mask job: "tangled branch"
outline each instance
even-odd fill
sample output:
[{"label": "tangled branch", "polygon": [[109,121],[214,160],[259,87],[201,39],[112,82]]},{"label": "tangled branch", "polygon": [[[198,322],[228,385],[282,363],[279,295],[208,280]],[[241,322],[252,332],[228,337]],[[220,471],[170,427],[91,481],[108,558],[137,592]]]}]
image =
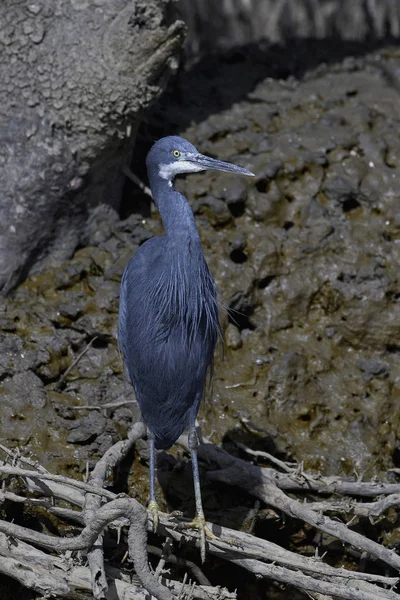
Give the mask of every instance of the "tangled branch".
[{"label": "tangled branch", "polygon": [[[175,598],[234,599],[236,594],[223,588],[212,586],[196,564],[172,553],[169,542],[163,549],[147,546],[147,530],[153,529],[145,508],[135,499],[116,495],[105,487],[109,475],[145,432],[144,424],[137,422],[130,431],[127,439],[112,446],[95,466],[87,483],[49,473],[41,466],[1,446],[6,458],[0,469],[4,477],[0,500],[39,506],[59,518],[74,522],[81,532],[73,537],[49,535],[0,519],[0,572],[15,578],[27,587],[43,595],[55,594],[65,598],[80,598],[86,593],[98,599],[106,598],[135,600],[146,597],[146,590],[159,600],[171,600]],[[213,468],[207,473],[210,479],[241,488],[274,508],[340,540],[359,553],[366,553],[397,573],[400,569],[400,558],[394,551],[353,530],[345,522],[328,517],[328,513],[375,518],[388,509],[400,505],[400,485],[380,482],[356,482],[333,478],[313,477],[298,470],[274,463],[285,472],[254,465],[210,444],[203,444],[198,453]],[[208,523],[217,538],[208,540],[208,554],[246,570],[259,578],[271,579],[306,591],[315,598],[332,597],[353,600],[396,600],[400,596],[393,590],[399,578],[332,567],[319,558],[303,556],[248,533],[231,530]],[[184,528],[184,518],[161,515],[157,534],[168,540],[199,547],[197,532]],[[112,534],[112,530],[117,530],[119,543],[126,546],[138,579],[133,580],[124,565],[112,566],[105,560],[104,540]],[[334,500],[303,502],[288,495],[287,491],[320,493],[334,495]],[[166,564],[182,566],[187,573],[182,583],[169,578],[165,569]],[[23,481],[29,495],[19,494],[6,488],[11,479],[16,477]],[[161,560],[155,573],[150,569],[147,556],[148,551]],[[372,502],[356,502],[354,496],[383,496]],[[80,564],[76,551],[84,552],[88,565]],[[59,500],[70,502],[71,508],[56,505]],[[197,578],[197,585],[187,581],[190,577]]]}]

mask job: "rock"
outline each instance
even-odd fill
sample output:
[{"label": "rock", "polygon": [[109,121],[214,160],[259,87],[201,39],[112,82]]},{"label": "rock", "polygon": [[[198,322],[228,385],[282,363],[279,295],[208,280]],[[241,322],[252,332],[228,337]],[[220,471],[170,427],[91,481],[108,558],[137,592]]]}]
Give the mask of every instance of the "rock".
[{"label": "rock", "polygon": [[8,439],[21,445],[27,444],[35,434],[42,426],[43,420],[43,415],[47,412],[46,408],[46,395],[42,381],[36,375],[30,371],[25,371],[14,375],[13,377],[5,379],[0,385],[2,424],[3,436],[5,432]]},{"label": "rock", "polygon": [[225,333],[225,339],[227,347],[233,350],[237,350],[242,347],[243,342],[241,337],[240,330],[236,326],[231,323],[229,323]]},{"label": "rock", "polygon": [[92,410],[88,415],[69,424],[70,433],[68,434],[67,441],[74,444],[86,444],[98,438],[104,431],[106,424],[106,418],[98,411]]}]

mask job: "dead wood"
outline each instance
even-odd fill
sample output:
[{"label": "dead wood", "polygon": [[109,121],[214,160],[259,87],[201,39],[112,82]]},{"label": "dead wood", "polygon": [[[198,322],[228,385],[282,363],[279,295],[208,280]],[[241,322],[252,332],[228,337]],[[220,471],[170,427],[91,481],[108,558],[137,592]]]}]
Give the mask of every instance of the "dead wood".
[{"label": "dead wood", "polygon": [[[112,446],[95,466],[87,483],[51,474],[33,461],[2,447],[7,463],[0,464],[0,473],[4,474],[3,487],[0,500],[40,506],[43,510],[73,522],[81,529],[79,534],[72,537],[49,535],[4,520],[0,520],[0,572],[15,578],[27,587],[43,595],[53,594],[66,598],[81,598],[93,596],[100,599],[145,598],[146,590],[160,600],[176,598],[233,599],[236,592],[210,585],[200,567],[179,556],[179,546],[174,554],[171,550],[173,541],[199,547],[198,533],[181,527],[186,522],[184,518],[161,515],[158,534],[170,541],[163,550],[147,545],[147,531],[152,529],[145,508],[133,498],[118,496],[104,487],[112,470],[130,450],[137,439],[145,434],[144,424],[136,423],[126,439]],[[324,478],[284,468],[285,473],[256,466],[233,456],[210,444],[201,446],[201,455],[214,469],[208,473],[210,478],[243,488],[276,510],[301,520],[349,545],[354,552],[367,553],[396,571],[400,571],[400,560],[395,552],[351,529],[346,523],[324,516],[325,511],[373,518],[399,503],[398,485],[381,482],[351,482],[336,478]],[[258,578],[270,579],[306,591],[313,598],[341,598],[349,600],[395,600],[400,596],[393,590],[399,579],[395,577],[332,567],[319,558],[303,556],[248,533],[208,524],[218,538],[208,540],[207,553],[248,571]],[[110,566],[102,541],[117,529],[119,543],[126,545],[137,576],[134,580],[124,564]],[[288,496],[285,489],[294,489],[303,493],[308,489],[314,495],[321,489],[325,496],[333,488],[335,497],[307,503]],[[346,490],[347,495],[366,495],[365,489],[377,491],[368,495],[384,496],[372,502],[361,502],[339,496],[338,489]],[[22,480],[30,494],[26,496],[7,489],[8,482],[16,477]],[[185,579],[179,583],[169,577],[168,565],[186,569]],[[149,569],[147,551],[159,557],[160,561],[155,574]],[[60,499],[68,502],[78,510],[56,505]],[[80,564],[78,550],[87,556],[87,564]]]}]

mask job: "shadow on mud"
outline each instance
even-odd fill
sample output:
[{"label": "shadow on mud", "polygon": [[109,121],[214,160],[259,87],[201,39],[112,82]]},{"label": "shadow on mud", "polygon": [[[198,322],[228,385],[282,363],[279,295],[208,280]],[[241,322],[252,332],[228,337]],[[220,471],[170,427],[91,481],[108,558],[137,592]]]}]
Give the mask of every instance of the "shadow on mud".
[{"label": "shadow on mud", "polygon": [[[325,39],[289,39],[285,45],[271,44],[267,41],[239,46],[226,51],[204,56],[192,65],[185,67],[185,58],[182,56],[182,65],[177,75],[171,79],[166,90],[145,117],[139,130],[132,162],[132,169],[142,181],[147,182],[147,174],[145,166],[145,158],[152,144],[162,136],[179,134],[192,124],[202,122],[212,115],[228,109],[235,103],[245,99],[258,83],[267,78],[286,80],[290,78],[300,79],[308,72],[314,69],[338,63],[348,56],[348,70],[358,58],[389,45],[398,47],[399,39],[373,40],[365,42],[349,41],[334,37]],[[145,217],[150,216],[150,200],[127,178],[125,185],[120,210],[121,219],[127,218],[133,212],[138,212]]]}]

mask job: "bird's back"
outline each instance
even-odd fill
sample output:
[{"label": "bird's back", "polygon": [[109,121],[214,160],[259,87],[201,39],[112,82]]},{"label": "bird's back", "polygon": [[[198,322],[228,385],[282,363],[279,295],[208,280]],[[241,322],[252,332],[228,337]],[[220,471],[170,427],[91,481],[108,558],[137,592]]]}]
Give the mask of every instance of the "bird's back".
[{"label": "bird's back", "polygon": [[157,448],[168,448],[173,444],[189,423],[191,411],[197,412],[205,384],[207,371],[212,365],[214,351],[218,333],[218,308],[215,285],[203,256],[200,244],[192,240],[182,247],[171,243],[166,235],[150,239],[138,249],[125,270],[121,287],[119,323],[119,342],[144,420],[155,438]]}]

